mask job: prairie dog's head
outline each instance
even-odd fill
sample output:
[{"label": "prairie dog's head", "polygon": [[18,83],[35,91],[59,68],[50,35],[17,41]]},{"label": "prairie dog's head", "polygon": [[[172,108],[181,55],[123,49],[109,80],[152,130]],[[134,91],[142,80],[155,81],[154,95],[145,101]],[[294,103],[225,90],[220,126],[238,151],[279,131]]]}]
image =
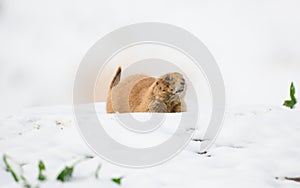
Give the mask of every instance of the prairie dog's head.
[{"label": "prairie dog's head", "polygon": [[173,73],[169,73],[162,76],[158,78],[157,79],[154,84],[153,92],[157,95],[162,97],[166,96],[173,97],[181,97],[186,89],[186,82],[182,74],[175,72]]}]

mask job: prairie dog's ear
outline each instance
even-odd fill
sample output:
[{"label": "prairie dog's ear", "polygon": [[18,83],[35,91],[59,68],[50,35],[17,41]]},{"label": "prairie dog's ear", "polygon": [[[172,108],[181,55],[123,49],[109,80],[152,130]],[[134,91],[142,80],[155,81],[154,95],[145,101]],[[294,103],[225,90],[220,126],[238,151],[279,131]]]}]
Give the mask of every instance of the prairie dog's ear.
[{"label": "prairie dog's ear", "polygon": [[162,79],[161,78],[157,78],[155,81],[155,85],[159,85],[162,81]]},{"label": "prairie dog's ear", "polygon": [[151,86],[152,93],[153,92],[155,92],[156,91],[158,87],[157,86],[159,85],[159,81],[160,80],[156,79]]}]

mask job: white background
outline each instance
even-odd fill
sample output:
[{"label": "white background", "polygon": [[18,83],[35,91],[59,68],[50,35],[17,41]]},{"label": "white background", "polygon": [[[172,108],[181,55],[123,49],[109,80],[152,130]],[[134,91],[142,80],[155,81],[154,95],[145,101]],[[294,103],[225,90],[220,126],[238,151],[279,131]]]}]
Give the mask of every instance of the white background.
[{"label": "white background", "polygon": [[78,65],[86,52],[97,40],[114,29],[130,24],[149,21],[162,22],[176,25],[189,31],[198,37],[209,49],[216,59],[223,74],[227,92],[228,104],[275,104],[280,105],[288,96],[289,83],[295,81],[296,88],[300,89],[300,1],[296,0],[275,1],[271,0],[223,1],[217,1],[207,0],[203,1],[195,0],[180,1],[168,0],[163,1],[159,0],[144,1],[138,0],[121,1],[109,0],[102,1],[82,0],[54,0],[50,1],[42,0],[0,0],[0,113],[6,113],[15,111],[25,107],[42,105],[67,104],[72,102],[72,87]]}]

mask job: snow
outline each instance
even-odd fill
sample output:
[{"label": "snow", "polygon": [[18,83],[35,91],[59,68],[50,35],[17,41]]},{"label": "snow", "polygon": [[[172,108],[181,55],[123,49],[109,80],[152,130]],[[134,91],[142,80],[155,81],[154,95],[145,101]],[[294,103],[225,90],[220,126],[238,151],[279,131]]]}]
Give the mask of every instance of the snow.
[{"label": "snow", "polygon": [[[299,177],[300,161],[300,123],[299,108],[291,110],[287,108],[278,106],[257,105],[239,106],[231,107],[226,116],[222,131],[213,147],[205,154],[198,154],[201,141],[191,141],[187,147],[176,157],[161,165],[144,169],[129,169],[116,166],[105,161],[98,157],[90,150],[81,137],[74,122],[72,106],[63,105],[59,106],[38,107],[25,109],[13,115],[0,116],[0,155],[7,154],[15,160],[24,164],[24,173],[30,183],[35,184],[38,172],[37,165],[39,160],[44,160],[46,167],[46,174],[49,180],[44,183],[40,183],[40,187],[104,187],[111,188],[120,187],[109,179],[124,176],[121,187],[130,188],[153,187],[177,188],[187,187],[191,188],[206,187],[210,188],[219,187],[247,187],[251,188],[256,187],[279,187],[299,187],[300,183],[284,180],[284,177]],[[74,178],[70,182],[62,183],[55,181],[55,177],[65,165],[71,164],[79,158],[86,155],[94,155],[94,158],[81,163],[75,167]],[[13,180],[10,174],[5,171],[4,163],[0,161],[0,187],[19,187]],[[159,133],[160,137],[169,137],[173,132],[167,128]],[[99,114],[100,119],[104,121],[114,121],[111,115]],[[93,176],[98,164],[102,164],[99,180]],[[197,133],[194,138],[201,138],[201,133]],[[174,118],[175,114],[166,114]],[[104,108],[104,103],[99,106]]]},{"label": "snow", "polygon": [[[281,106],[261,105],[262,104],[278,104],[288,99],[290,82],[294,81],[297,93],[300,83],[299,71],[300,67],[300,13],[299,9],[300,1],[295,0],[277,1],[272,0],[256,1],[251,0],[239,1],[234,0],[226,1],[217,0],[213,1],[133,0],[124,1],[112,0],[64,0],[41,1],[37,0],[1,0],[0,5],[0,146],[0,155],[7,154],[17,161],[24,164],[24,172],[31,184],[36,184],[38,160],[42,159],[46,163],[48,182],[41,183],[41,187],[120,187],[109,180],[113,177],[125,176],[122,187],[134,188],[149,187],[179,188],[208,187],[265,187],[299,187],[299,183],[287,180],[283,177],[300,177],[300,124],[299,107],[292,110]],[[124,26],[142,22],[161,22],[179,26],[197,36],[208,48],[215,58],[223,75],[226,88],[228,108],[223,128],[214,146],[205,154],[198,154],[201,141],[193,141],[176,157],[162,165],[146,169],[126,169],[111,164],[97,157],[79,164],[75,169],[74,180],[63,184],[54,180],[60,170],[85,155],[95,155],[82,139],[75,125],[71,104],[73,84],[78,65],[89,48],[99,39],[110,32]],[[129,145],[137,147],[155,145],[170,137],[174,132],[174,127],[168,126],[161,129],[152,137],[146,138],[141,142],[135,142],[140,136],[128,140],[125,131],[112,126],[106,128],[114,138]],[[20,187],[5,170],[3,161],[0,160],[0,188]],[[112,115],[105,115],[103,107],[99,112],[99,120],[117,125]],[[200,116],[202,124],[194,138],[202,138],[207,116]],[[99,179],[94,179],[93,174],[100,162],[102,166]],[[168,114],[167,117],[176,121],[179,115]],[[147,115],[136,114],[138,119],[147,120]]]}]

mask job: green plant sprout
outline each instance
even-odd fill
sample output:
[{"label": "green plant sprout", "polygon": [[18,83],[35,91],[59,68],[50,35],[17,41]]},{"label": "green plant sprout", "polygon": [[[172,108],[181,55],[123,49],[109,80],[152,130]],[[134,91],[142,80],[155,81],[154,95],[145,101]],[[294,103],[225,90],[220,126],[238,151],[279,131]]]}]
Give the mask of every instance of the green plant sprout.
[{"label": "green plant sprout", "polygon": [[[39,184],[34,186],[29,183],[26,178],[23,174],[23,170],[22,166],[24,165],[18,163],[11,159],[8,155],[4,154],[3,159],[7,172],[9,172],[12,176],[15,182],[16,182],[21,184],[23,188],[39,188]],[[62,170],[60,172],[56,178],[56,180],[63,182],[65,182],[69,181],[73,178],[73,174],[75,166],[84,161],[88,159],[95,158],[92,156],[83,156],[85,157],[81,158],[73,163],[73,164],[69,166],[64,166],[66,167]],[[47,180],[47,177],[42,173],[46,171],[46,167],[44,162],[41,159],[38,164],[39,173],[37,179],[42,182]],[[16,172],[11,166],[9,162],[9,160],[16,164],[17,164],[20,169],[20,174],[16,173]],[[118,177],[120,178],[112,178],[111,181],[119,185],[121,185],[123,177]],[[94,175],[96,179],[99,179],[99,173],[102,165],[100,164],[99,164],[96,169]]]},{"label": "green plant sprout", "polygon": [[121,185],[123,177],[118,177],[120,178],[112,178],[111,180],[115,183],[119,185]]},{"label": "green plant sprout", "polygon": [[293,82],[292,82],[290,86],[290,98],[292,99],[288,100],[285,100],[283,105],[292,109],[293,109],[297,102],[296,98],[295,97],[295,88]]},{"label": "green plant sprout", "polygon": [[44,170],[45,172],[46,168],[44,162],[40,160],[38,166],[39,170],[38,179],[40,181],[45,181],[46,179],[46,177],[43,173]]},{"label": "green plant sprout", "polygon": [[66,166],[59,174],[56,179],[62,182],[64,182],[68,181],[72,179],[74,169],[76,165],[88,159],[90,159],[94,157],[92,156],[84,156],[84,157],[80,159],[74,163],[70,166]]},{"label": "green plant sprout", "polygon": [[7,171],[12,175],[14,180],[17,182],[19,182],[19,178],[8,162],[8,158],[9,158],[5,153],[3,156],[3,160]]},{"label": "green plant sprout", "polygon": [[99,173],[102,166],[100,163],[97,167],[96,171],[95,172],[95,178],[98,179],[99,179]]},{"label": "green plant sprout", "polygon": [[[38,185],[34,186],[31,185],[27,180],[23,174],[23,170],[22,165],[12,160],[8,155],[4,154],[3,157],[3,159],[6,169],[12,176],[15,181],[15,182],[20,183],[21,183],[24,188],[30,188],[34,187],[35,188],[39,188],[39,186]],[[20,169],[20,175],[18,176],[17,174],[12,168],[8,161],[8,159],[15,163],[16,164],[17,164]]]}]

